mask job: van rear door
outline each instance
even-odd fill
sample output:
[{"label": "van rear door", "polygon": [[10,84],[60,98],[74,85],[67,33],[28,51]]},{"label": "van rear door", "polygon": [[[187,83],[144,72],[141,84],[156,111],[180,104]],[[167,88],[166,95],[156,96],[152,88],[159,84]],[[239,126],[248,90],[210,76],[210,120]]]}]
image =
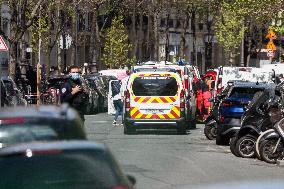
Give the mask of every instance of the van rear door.
[{"label": "van rear door", "polygon": [[144,74],[139,74],[137,73],[132,82],[130,89],[130,114],[131,118],[136,119],[176,119],[180,118],[180,99],[179,95],[181,91],[181,81],[178,75],[174,73],[158,74],[154,73],[152,74],[148,73]]}]

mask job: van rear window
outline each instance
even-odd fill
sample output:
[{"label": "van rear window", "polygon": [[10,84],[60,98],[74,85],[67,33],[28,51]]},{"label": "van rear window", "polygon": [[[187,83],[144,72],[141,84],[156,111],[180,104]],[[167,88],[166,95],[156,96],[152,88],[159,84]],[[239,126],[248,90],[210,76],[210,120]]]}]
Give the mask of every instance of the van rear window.
[{"label": "van rear window", "polygon": [[178,85],[176,79],[172,77],[168,77],[157,76],[159,77],[154,76],[155,77],[151,76],[147,77],[138,77],[134,79],[132,87],[134,95],[137,96],[175,96],[177,92],[178,88]]}]

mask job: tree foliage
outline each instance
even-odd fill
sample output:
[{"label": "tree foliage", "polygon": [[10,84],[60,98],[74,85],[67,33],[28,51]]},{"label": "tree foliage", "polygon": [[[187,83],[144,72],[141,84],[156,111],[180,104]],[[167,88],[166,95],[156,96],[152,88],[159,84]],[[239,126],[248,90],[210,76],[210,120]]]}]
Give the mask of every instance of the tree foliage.
[{"label": "tree foliage", "polygon": [[123,16],[118,16],[120,17],[116,17],[112,20],[112,24],[110,28],[106,30],[105,39],[104,52],[102,56],[102,60],[105,64],[106,65],[111,68],[119,67],[125,65],[132,64],[134,61],[135,57],[129,58],[128,57],[129,51],[132,47],[132,46],[129,42],[125,27],[123,23]]}]

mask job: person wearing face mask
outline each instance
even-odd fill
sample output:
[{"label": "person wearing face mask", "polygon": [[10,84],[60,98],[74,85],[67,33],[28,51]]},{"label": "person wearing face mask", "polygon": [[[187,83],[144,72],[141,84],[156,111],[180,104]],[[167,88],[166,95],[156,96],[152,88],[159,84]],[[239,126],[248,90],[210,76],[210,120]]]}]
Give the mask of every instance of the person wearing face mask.
[{"label": "person wearing face mask", "polygon": [[80,68],[76,66],[71,66],[69,69],[69,77],[70,77],[62,86],[60,91],[60,95],[61,103],[67,103],[72,107],[77,110],[81,117],[84,122],[84,112],[86,105],[84,104],[88,103],[87,94],[87,89],[84,89],[84,88],[80,79]]}]

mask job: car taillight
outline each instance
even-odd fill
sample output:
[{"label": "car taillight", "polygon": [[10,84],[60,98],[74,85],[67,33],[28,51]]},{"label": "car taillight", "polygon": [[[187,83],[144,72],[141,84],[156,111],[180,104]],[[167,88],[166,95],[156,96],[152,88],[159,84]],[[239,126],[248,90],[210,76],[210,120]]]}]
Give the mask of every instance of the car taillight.
[{"label": "car taillight", "polygon": [[185,99],[184,94],[185,96],[184,90],[181,90],[180,97],[180,105],[181,111],[184,111],[185,105]]},{"label": "car taillight", "polygon": [[130,189],[128,187],[122,186],[114,186],[116,187],[112,187],[112,189]]},{"label": "car taillight", "polygon": [[225,119],[224,116],[220,115],[219,117],[219,121],[222,123],[224,123]]},{"label": "car taillight", "polygon": [[11,124],[22,123],[26,120],[24,118],[20,117],[17,117],[13,118],[1,118],[0,121],[0,125],[3,124]]},{"label": "car taillight", "polygon": [[233,106],[235,104],[232,102],[222,102],[221,106]]},{"label": "car taillight", "polygon": [[125,93],[125,105],[126,111],[129,111],[130,109],[130,94],[128,90],[126,90]]}]

